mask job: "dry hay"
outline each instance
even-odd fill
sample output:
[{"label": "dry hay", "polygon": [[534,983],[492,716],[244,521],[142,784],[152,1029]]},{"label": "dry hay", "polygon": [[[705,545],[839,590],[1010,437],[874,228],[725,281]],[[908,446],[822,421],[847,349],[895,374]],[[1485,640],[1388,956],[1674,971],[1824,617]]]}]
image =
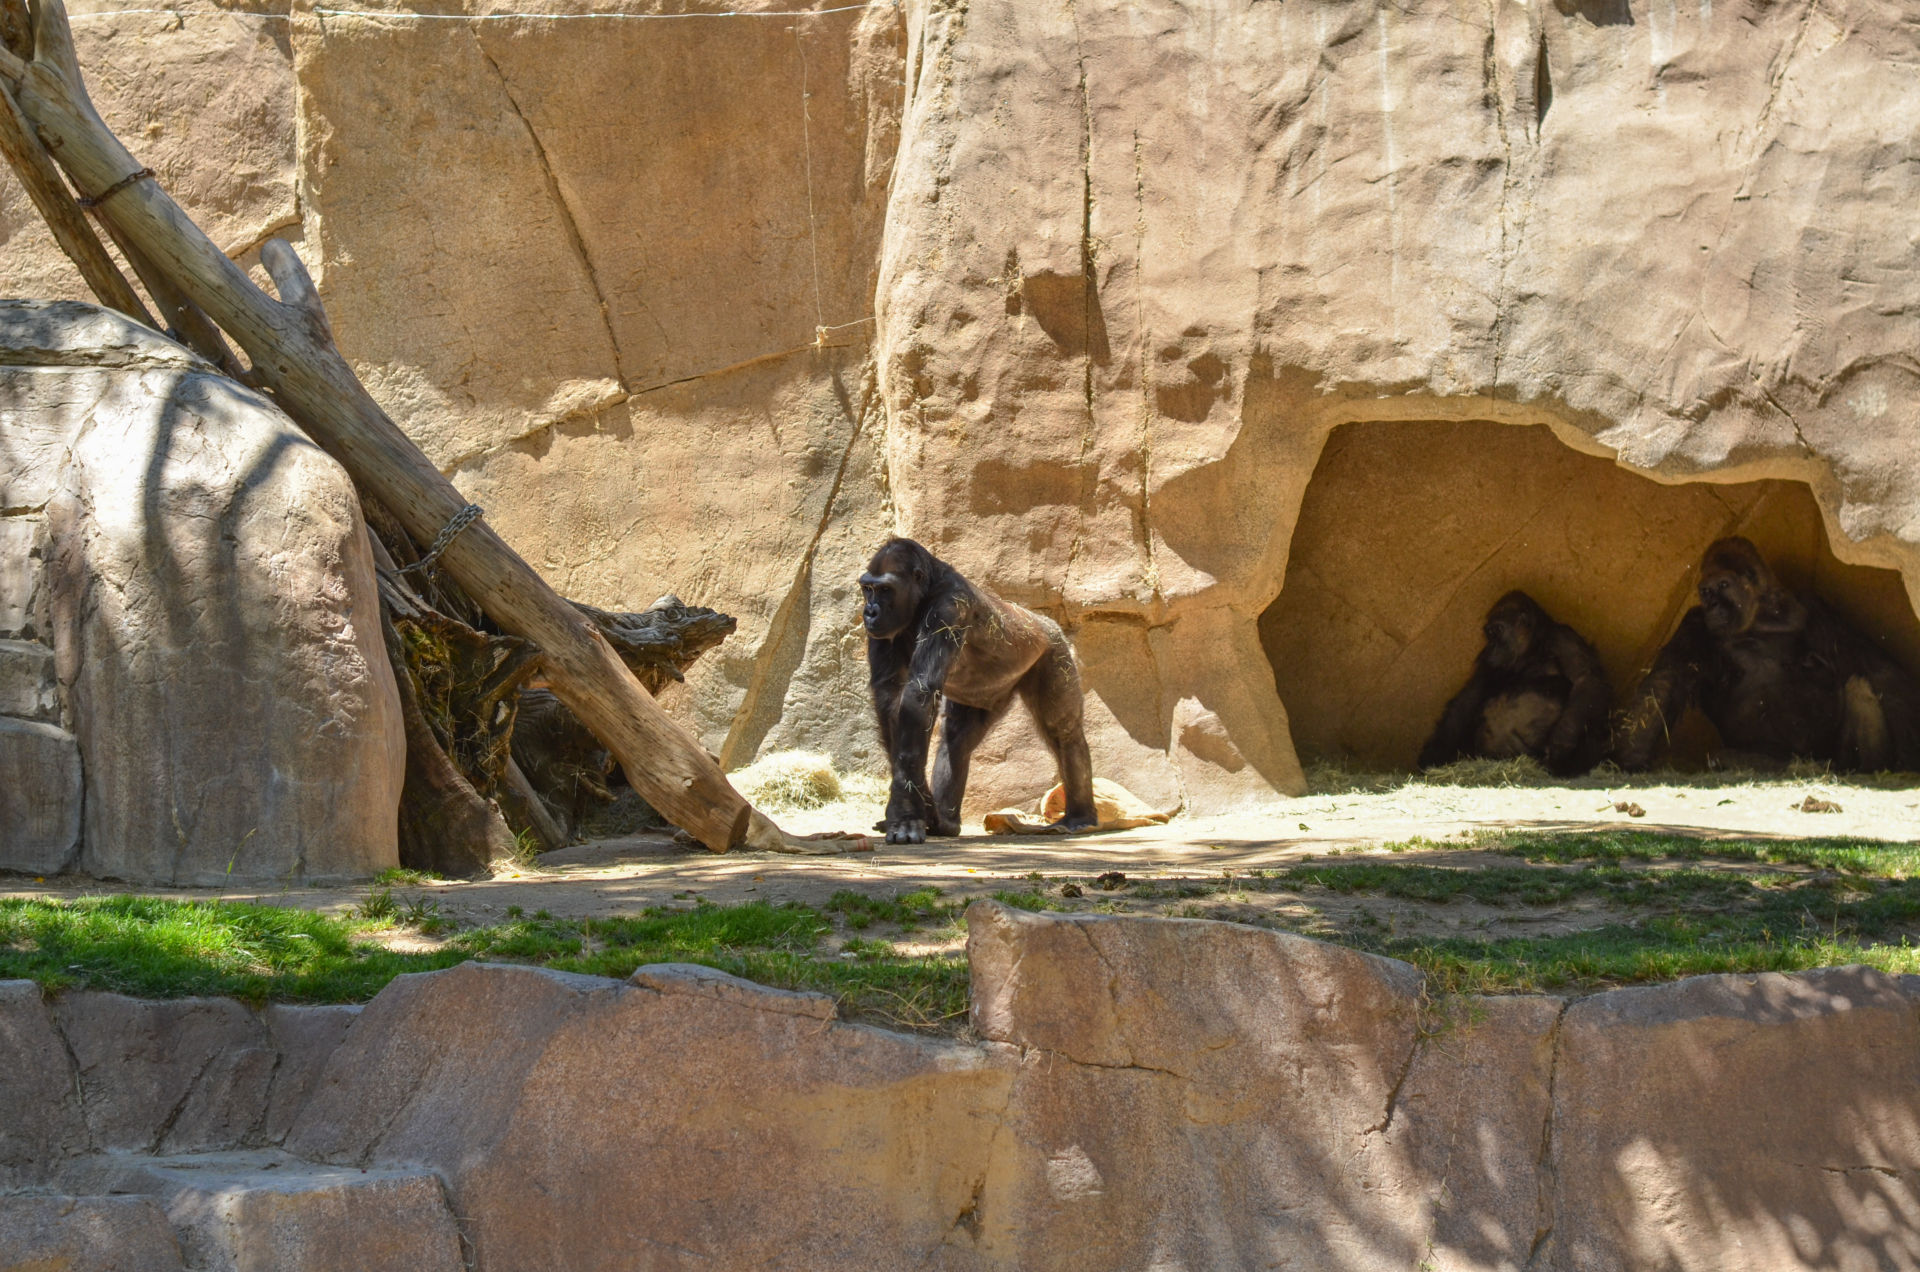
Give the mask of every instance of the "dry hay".
[{"label": "dry hay", "polygon": [[735,788],[756,806],[768,811],[814,810],[845,801],[868,801],[884,797],[885,783],[870,774],[840,774],[829,755],[797,750],[770,753],[729,776]]}]

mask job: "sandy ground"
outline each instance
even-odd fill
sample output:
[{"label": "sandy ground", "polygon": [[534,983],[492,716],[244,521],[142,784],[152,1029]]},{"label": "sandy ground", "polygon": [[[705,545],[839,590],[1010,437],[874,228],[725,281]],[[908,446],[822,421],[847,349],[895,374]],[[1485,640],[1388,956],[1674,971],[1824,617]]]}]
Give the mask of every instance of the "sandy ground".
[{"label": "sandy ground", "polygon": [[[874,851],[810,857],[711,853],[653,834],[591,842],[543,856],[534,868],[503,871],[490,880],[409,884],[395,892],[428,895],[458,925],[499,923],[510,905],[563,917],[615,916],[701,898],[718,904],[748,900],[822,902],[843,888],[881,897],[929,885],[956,901],[1008,889],[1057,891],[1061,883],[1119,870],[1131,883],[1191,880],[1210,884],[1204,900],[1183,900],[1179,887],[1163,887],[1157,901],[1105,907],[1232,919],[1241,905],[1268,909],[1289,904],[1284,897],[1237,896],[1229,880],[1250,871],[1327,855],[1388,851],[1383,845],[1422,838],[1436,863],[1471,864],[1478,856],[1445,846],[1490,828],[1573,830],[1627,827],[1709,835],[1850,836],[1899,841],[1920,839],[1920,788],[1881,789],[1834,780],[1784,780],[1717,785],[1706,779],[1676,784],[1486,788],[1409,783],[1393,789],[1311,794],[1258,814],[1176,819],[1166,825],[1093,836],[986,837],[974,821],[964,837],[914,846],[877,845]],[[72,877],[0,876],[0,896],[68,896],[136,891],[168,896],[256,900],[338,913],[365,898],[368,886],[156,890]],[[775,816],[792,833],[867,829],[880,812],[876,804],[857,802]],[[1505,910],[1498,923],[1567,922],[1569,914],[1534,916]],[[1479,927],[1493,919],[1454,905],[1448,920]],[[1840,806],[1836,813],[1799,811],[1808,795]],[[1102,893],[1091,889],[1076,907],[1103,905]],[[1618,804],[1645,810],[1640,817],[1615,809]]]}]

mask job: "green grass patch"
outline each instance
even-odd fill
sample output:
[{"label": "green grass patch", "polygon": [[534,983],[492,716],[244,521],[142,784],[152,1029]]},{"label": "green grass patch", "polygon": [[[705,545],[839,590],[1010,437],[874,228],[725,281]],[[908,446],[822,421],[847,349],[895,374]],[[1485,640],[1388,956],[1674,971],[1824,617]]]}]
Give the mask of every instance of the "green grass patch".
[{"label": "green grass patch", "polygon": [[[0,899],[0,978],[30,978],[50,988],[104,989],[145,997],[227,995],[251,1001],[348,1002],[368,1000],[397,975],[449,967],[473,958],[622,978],[648,963],[687,962],[709,965],[777,988],[818,990],[836,996],[845,1015],[911,1028],[950,1028],[967,1013],[967,975],[963,958],[902,956],[883,940],[848,945],[853,958],[834,957],[820,947],[834,926],[821,911],[799,905],[748,904],[649,910],[638,916],[613,919],[556,919],[545,913],[451,934],[441,950],[401,953],[367,940],[370,931],[406,924],[428,933],[446,926],[432,901],[392,897],[390,889],[376,887],[350,920],[273,906],[124,896],[75,900]],[[898,913],[931,918],[958,907],[910,893]]]},{"label": "green grass patch", "polygon": [[[1409,961],[1428,973],[1431,993],[1578,992],[1708,972],[1788,971],[1857,961],[1895,972],[1920,972],[1920,846],[1849,839],[1707,839],[1624,829],[1575,835],[1503,832],[1466,844],[1408,843],[1404,852],[1273,867],[1220,881],[1144,880],[1111,895],[1088,890],[1080,907],[1116,910],[1152,903],[1164,913],[1209,917],[1208,899],[1231,902],[1240,915],[1253,892],[1286,892],[1320,913],[1278,920],[1337,942]],[[154,998],[216,993],[254,1001],[343,1002],[369,999],[395,975],[447,967],[472,958],[621,978],[648,963],[687,962],[711,966],[773,987],[828,992],[847,1017],[900,1027],[953,1031],[967,1011],[967,968],[958,952],[923,956],[902,952],[907,934],[928,931],[940,945],[963,935],[963,905],[928,887],[879,898],[843,890],[822,906],[683,903],[616,918],[576,919],[510,908],[505,922],[460,930],[440,910],[446,894],[403,890],[397,877],[378,883],[345,918],[264,905],[122,896],[74,900],[0,899],[0,977],[30,978],[54,989],[88,987]],[[1025,880],[995,898],[1028,910],[1062,910],[1067,902]],[[402,953],[372,939],[395,929],[442,936],[438,949]],[[1466,903],[1517,913],[1466,916],[1486,933],[1428,921]],[[1538,919],[1578,913],[1585,930],[1524,935]]]},{"label": "green grass patch", "polygon": [[213,994],[247,999],[322,1002],[357,1001],[369,998],[397,974],[454,965],[467,956],[461,953],[401,954],[355,939],[363,925],[297,909],[229,902],[182,902],[152,897],[116,896],[75,900],[0,899],[0,978],[27,978],[52,988],[85,987],[153,998]]},{"label": "green grass patch", "polygon": [[1903,879],[1920,875],[1920,843],[1889,842],[1849,837],[1773,839],[1757,837],[1710,838],[1645,831],[1622,830],[1577,834],[1510,831],[1494,832],[1471,842],[1469,846],[1517,856],[1533,862],[1712,860],[1803,866],[1882,878]]}]

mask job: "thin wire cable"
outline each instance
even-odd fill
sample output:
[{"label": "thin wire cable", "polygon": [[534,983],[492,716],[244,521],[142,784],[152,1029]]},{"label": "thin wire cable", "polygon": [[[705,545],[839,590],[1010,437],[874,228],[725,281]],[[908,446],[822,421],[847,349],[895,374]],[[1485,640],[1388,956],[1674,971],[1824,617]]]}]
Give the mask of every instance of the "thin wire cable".
[{"label": "thin wire cable", "polygon": [[[557,21],[593,19],[602,20],[668,20],[722,18],[803,18],[878,8],[898,8],[898,0],[872,0],[868,3],[807,10],[755,11],[693,11],[677,13],[630,13],[624,12],[451,14],[314,7],[311,12],[325,16],[353,16],[395,21],[467,21],[534,20]],[[177,17],[224,16],[265,20],[290,20],[291,14],[225,10],[191,11],[175,8],[130,8],[101,10],[70,15],[70,21],[77,22],[97,18],[145,14]]]},{"label": "thin wire cable", "polygon": [[810,93],[808,85],[808,70],[800,24],[796,22],[793,29],[802,76],[803,155],[805,164],[807,207],[813,286],[816,308],[816,344],[824,345],[828,329],[825,324],[819,274],[817,231],[811,162],[810,127]]}]

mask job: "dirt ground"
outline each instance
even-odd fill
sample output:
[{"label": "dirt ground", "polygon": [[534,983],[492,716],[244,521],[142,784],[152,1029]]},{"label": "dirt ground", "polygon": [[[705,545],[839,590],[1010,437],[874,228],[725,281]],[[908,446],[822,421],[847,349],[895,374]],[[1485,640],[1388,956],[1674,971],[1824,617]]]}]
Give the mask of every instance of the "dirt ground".
[{"label": "dirt ground", "polygon": [[[653,833],[587,843],[544,855],[532,868],[502,870],[494,879],[406,884],[395,891],[428,896],[458,926],[498,923],[511,907],[563,917],[609,917],[698,900],[822,903],[842,889],[880,897],[931,885],[955,902],[1006,890],[1041,890],[1066,909],[1096,908],[1192,917],[1262,918],[1305,930],[1340,917],[1334,898],[1299,914],[1264,913],[1300,904],[1286,893],[1236,892],[1230,879],[1261,869],[1327,856],[1386,852],[1386,844],[1424,838],[1420,859],[1436,864],[1474,865],[1482,856],[1445,845],[1490,829],[1580,830],[1627,827],[1698,834],[1781,837],[1850,836],[1896,841],[1920,838],[1920,788],[1884,788],[1829,778],[1716,784],[1710,779],[1667,784],[1471,788],[1372,778],[1391,789],[1359,789],[1308,795],[1257,813],[1199,818],[1177,817],[1164,826],[1084,836],[986,836],[973,821],[962,838],[825,856],[716,855]],[[45,879],[0,875],[0,896],[70,896],[135,891],[171,896],[255,900],[339,913],[365,899],[369,886],[212,889],[149,889],[66,876]],[[1423,915],[1413,906],[1404,918],[1422,927],[1546,931],[1582,926],[1577,906],[1541,912],[1454,904]],[[871,801],[776,814],[782,827],[796,833],[866,830],[881,812]],[[1123,900],[1092,886],[1093,878],[1114,870],[1128,876]],[[1808,797],[1838,806],[1838,811],[1801,811]],[[1062,883],[1083,884],[1081,898],[1060,898]]]}]

